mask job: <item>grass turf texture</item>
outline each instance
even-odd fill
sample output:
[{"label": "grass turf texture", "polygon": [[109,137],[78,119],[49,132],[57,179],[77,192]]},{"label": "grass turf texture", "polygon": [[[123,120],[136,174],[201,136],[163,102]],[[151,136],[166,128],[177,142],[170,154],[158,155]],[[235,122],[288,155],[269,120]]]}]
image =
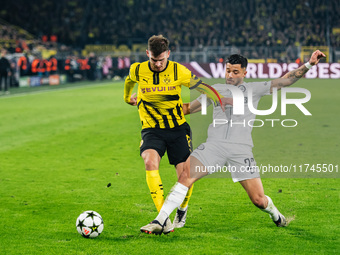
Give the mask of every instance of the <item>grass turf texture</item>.
[{"label": "grass turf texture", "polygon": [[[0,96],[0,213],[2,220],[0,248],[1,254],[169,254],[247,254],[251,253],[270,254],[297,254],[306,253],[330,254],[339,251],[339,179],[315,178],[282,179],[278,178],[263,179],[265,191],[284,214],[296,218],[288,228],[276,228],[267,215],[252,205],[242,187],[225,178],[203,179],[196,183],[191,201],[186,227],[166,236],[150,236],[139,233],[139,228],[156,217],[156,210],[151,200],[145,180],[145,173],[142,160],[139,156],[140,124],[136,109],[122,102],[123,83],[86,84],[66,90],[61,86],[45,93],[32,93],[17,88],[10,96]],[[312,99],[305,106],[314,115],[309,118],[294,110],[288,118],[298,118],[299,126],[291,129],[265,127],[254,129],[254,154],[258,164],[318,163],[339,164],[339,102],[340,87],[337,80],[301,80],[294,86],[306,88],[311,91]],[[104,232],[97,238],[92,240],[83,238],[77,233],[75,222],[80,213],[86,210],[94,210],[101,214],[104,220]],[[165,157],[161,163],[161,174],[166,195],[176,180],[176,174]],[[271,98],[264,98],[259,106],[266,110]],[[183,88],[184,101],[189,101],[189,91]],[[222,81],[208,80],[209,84]]]}]

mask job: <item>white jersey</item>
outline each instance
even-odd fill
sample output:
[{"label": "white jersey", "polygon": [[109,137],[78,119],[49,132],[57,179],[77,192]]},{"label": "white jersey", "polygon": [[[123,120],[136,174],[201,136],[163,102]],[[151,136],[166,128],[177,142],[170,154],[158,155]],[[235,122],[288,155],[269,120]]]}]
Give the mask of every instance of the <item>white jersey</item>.
[{"label": "white jersey", "polygon": [[[248,91],[251,90],[252,94],[253,107],[257,110],[258,103],[262,96],[270,94],[271,81],[265,82],[254,82],[248,83],[244,82],[236,87],[242,91],[244,96],[244,115],[233,115],[233,106],[227,105],[225,113],[224,113],[219,105],[213,105],[213,123],[209,124],[207,142],[211,141],[215,141],[249,145],[253,147],[253,143],[251,134],[253,125],[257,125],[259,124],[254,124],[255,114],[250,111],[248,105]],[[233,93],[227,88],[236,86],[233,85],[221,84],[216,84],[212,86],[224,97],[231,97]],[[213,104],[211,100],[208,100],[207,105]],[[197,99],[201,103],[201,96]]]}]

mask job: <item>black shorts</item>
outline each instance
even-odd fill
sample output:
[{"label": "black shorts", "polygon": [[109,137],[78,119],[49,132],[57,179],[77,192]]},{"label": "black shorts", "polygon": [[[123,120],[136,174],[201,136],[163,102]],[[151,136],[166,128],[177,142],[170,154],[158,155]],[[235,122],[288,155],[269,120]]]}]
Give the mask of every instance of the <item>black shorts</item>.
[{"label": "black shorts", "polygon": [[153,149],[157,151],[160,157],[164,157],[163,156],[166,150],[167,151],[169,163],[173,165],[177,165],[178,163],[185,162],[188,157],[192,151],[191,138],[191,131],[189,126],[186,122],[180,126],[170,129],[148,128],[142,130],[141,135],[142,137],[140,149],[140,155],[144,151],[148,149]]}]

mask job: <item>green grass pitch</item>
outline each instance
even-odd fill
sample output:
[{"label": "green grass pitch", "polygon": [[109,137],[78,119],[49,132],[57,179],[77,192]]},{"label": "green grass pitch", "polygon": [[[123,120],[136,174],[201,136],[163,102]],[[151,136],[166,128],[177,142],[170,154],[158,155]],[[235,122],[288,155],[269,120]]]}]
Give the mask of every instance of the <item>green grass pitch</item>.
[{"label": "green grass pitch", "polygon": [[[0,97],[0,207],[1,222],[0,254],[254,254],[332,254],[339,252],[339,188],[340,180],[335,178],[314,178],[326,176],[314,174],[311,178],[263,178],[265,191],[284,215],[296,218],[288,228],[276,228],[267,215],[253,206],[241,186],[228,178],[207,178],[196,183],[190,203],[187,225],[167,236],[150,236],[139,233],[139,228],[153,219],[157,214],[147,188],[143,163],[139,156],[140,124],[136,109],[123,102],[123,82],[99,82],[43,88],[12,89],[12,95]],[[288,108],[288,117],[280,116],[279,108],[272,116],[280,119],[296,118],[300,124],[294,128],[272,127],[254,128],[254,154],[258,164],[328,164],[339,165],[340,146],[339,123],[340,106],[339,102],[340,88],[337,80],[309,80],[303,79],[293,86],[309,89],[313,97],[305,106],[313,115],[305,116],[293,107]],[[100,213],[104,220],[104,232],[97,238],[92,240],[81,237],[74,226],[78,215],[85,210],[94,210]],[[164,157],[160,169],[166,195],[176,180],[176,173]],[[259,105],[265,109],[270,102],[270,98],[264,98]],[[183,100],[188,102],[190,98],[188,90],[183,88]],[[208,80],[209,84],[222,81]]]}]

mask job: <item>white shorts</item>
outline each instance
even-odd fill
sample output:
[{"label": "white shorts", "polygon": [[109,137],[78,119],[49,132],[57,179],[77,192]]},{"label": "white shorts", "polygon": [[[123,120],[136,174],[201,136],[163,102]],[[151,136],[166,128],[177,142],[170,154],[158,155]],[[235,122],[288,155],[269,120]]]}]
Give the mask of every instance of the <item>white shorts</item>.
[{"label": "white shorts", "polygon": [[[217,173],[231,173],[231,176],[234,182],[237,182],[249,179],[258,178],[260,177],[259,171],[256,166],[256,162],[253,156],[252,147],[248,145],[211,141],[209,141],[200,145],[195,149],[191,155],[198,159],[205,167],[203,168],[196,168],[195,171],[202,171],[210,173],[208,174]],[[229,175],[223,175],[227,177]]]}]

